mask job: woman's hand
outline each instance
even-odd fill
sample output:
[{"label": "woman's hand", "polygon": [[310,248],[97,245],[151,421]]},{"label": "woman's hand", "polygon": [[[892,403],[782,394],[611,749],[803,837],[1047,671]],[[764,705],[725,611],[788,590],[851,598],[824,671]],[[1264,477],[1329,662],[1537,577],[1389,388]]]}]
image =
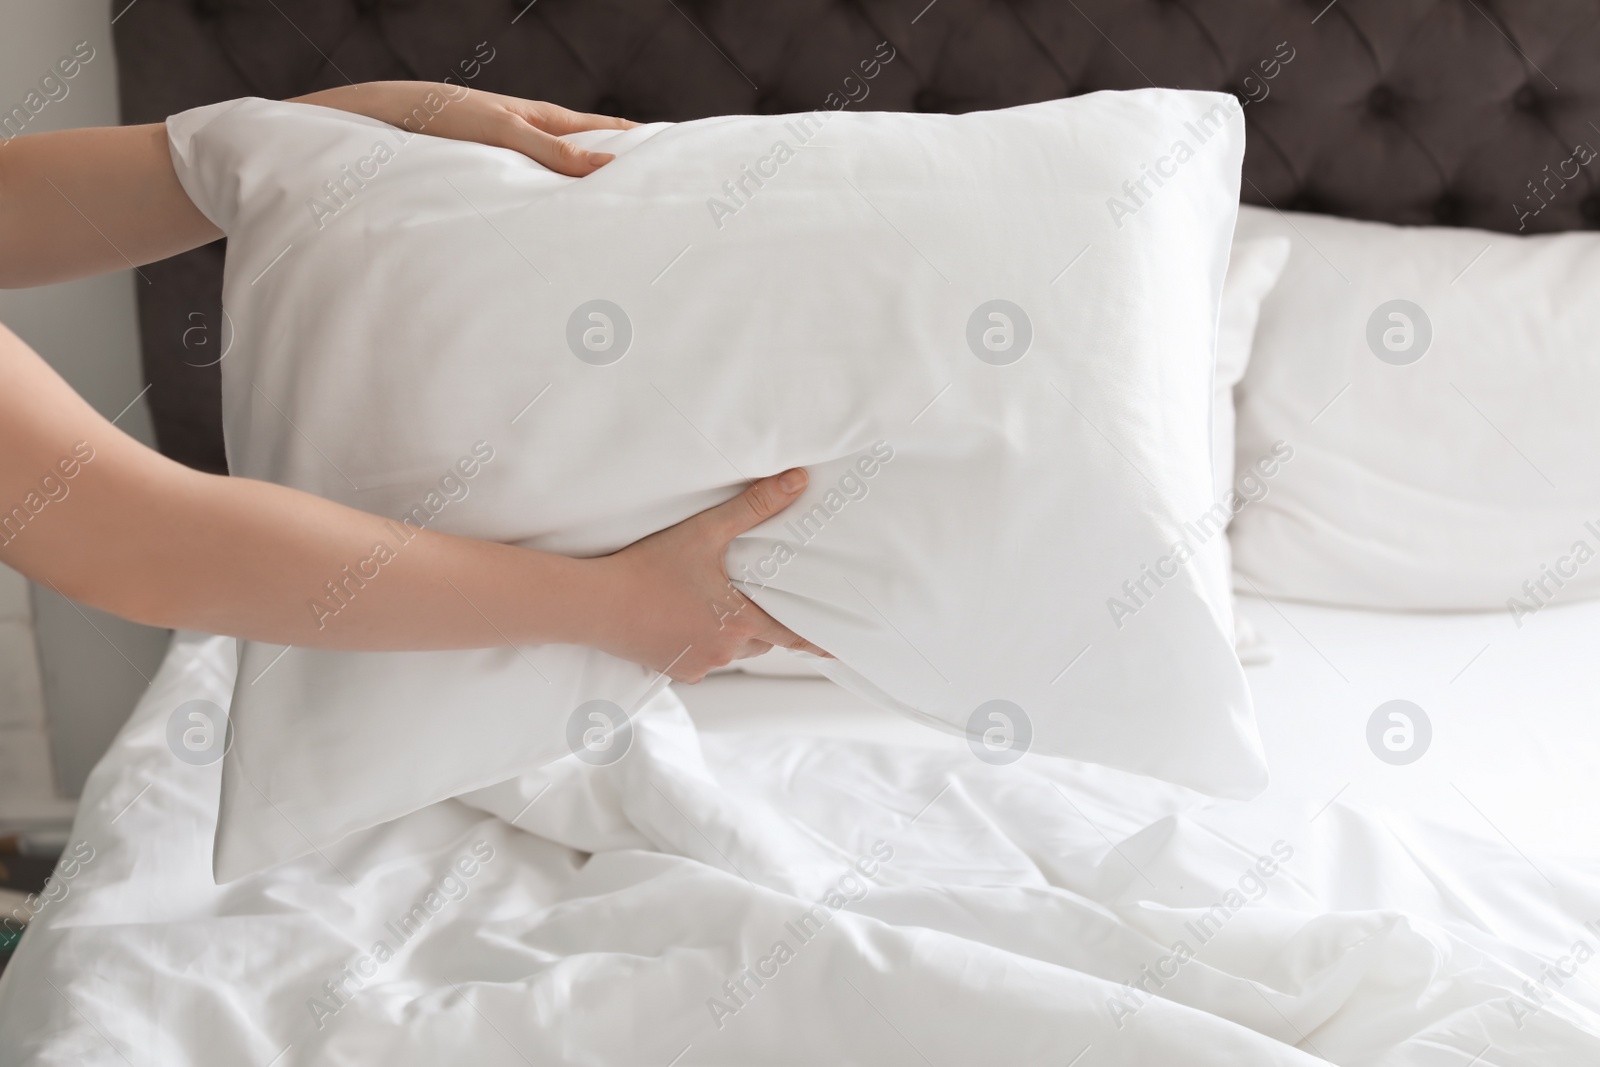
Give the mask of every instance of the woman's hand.
[{"label": "woman's hand", "polygon": [[[720,665],[781,645],[826,655],[762,612],[730,584],[721,560],[730,540],[791,504],[806,484],[803,470],[761,480],[734,499],[599,560],[582,560],[425,531],[406,543],[401,556],[331,623],[313,606],[327,584],[393,532],[383,519],[283,487],[250,480],[199,475],[143,447],[97,414],[14,335],[0,331],[0,502],[44,499],[35,489],[43,476],[65,500],[63,449],[91,457],[72,466],[72,503],[7,512],[15,528],[0,538],[0,560],[72,598],[150,625],[196,629],[285,645],[356,650],[481,648],[503,644],[586,643],[691,682]],[[221,235],[186,196],[174,173],[163,124],[27,135],[8,144],[0,163],[0,288],[40,285],[132,266],[173,255]],[[559,138],[582,130],[631,128],[635,123],[447,85],[392,82],[346,87],[299,98],[424,133],[512,148],[562,173],[581,177],[613,158],[580,150]]]},{"label": "woman's hand", "polygon": [[772,619],[730,583],[722,559],[731,540],[781,511],[797,498],[808,482],[804,470],[795,469],[757,481],[737,497],[639,541],[617,553],[589,561],[600,569],[604,590],[599,630],[584,642],[623,658],[659,669],[677,681],[698,682],[712,669],[780,646],[824,656],[828,654]]},{"label": "woman's hand", "polygon": [[[421,529],[398,541],[394,522],[292,489],[251,479],[200,474],[146,448],[100,416],[17,337],[0,328],[0,511],[0,561],[69,598],[149,625],[221,633],[277,644],[335,650],[400,651],[557,644],[594,646],[684,681],[697,681],[711,668],[782,645],[825,655],[768,616],[729,584],[722,558],[731,540],[791,504],[807,483],[802,470],[763,479],[738,496],[608,556],[585,560]],[[327,590],[383,544],[392,560],[328,609]]]},{"label": "woman's hand", "polygon": [[576,112],[554,105],[439,83],[395,81],[366,83],[317,92],[290,101],[330,107],[370,117],[413,132],[516,150],[556,172],[575,177],[587,175],[614,158],[611,154],[586,151],[563,139],[565,135],[588,130],[626,130],[638,125],[626,119]]},{"label": "woman's hand", "polygon": [[[139,126],[83,129],[25,135],[5,143],[0,161],[0,288],[25,288],[131,268],[184,252],[223,235],[190,201],[174,173],[164,123]],[[629,120],[573,112],[557,106],[437,83],[417,82],[374,82],[323,91],[296,99],[369,117],[415,132],[518,150],[558,173],[580,177],[611,161],[611,154],[584,151],[561,136],[586,130],[632,128]]]}]

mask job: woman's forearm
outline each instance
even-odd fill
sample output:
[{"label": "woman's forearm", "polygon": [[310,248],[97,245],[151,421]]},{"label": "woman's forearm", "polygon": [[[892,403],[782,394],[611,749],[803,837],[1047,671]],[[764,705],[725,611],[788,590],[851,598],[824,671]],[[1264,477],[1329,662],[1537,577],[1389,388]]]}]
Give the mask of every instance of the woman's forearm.
[{"label": "woman's forearm", "polygon": [[[595,567],[560,557],[400,527],[411,536],[403,543],[386,520],[266,483],[201,476],[144,449],[96,414],[11,334],[0,335],[0,380],[17,405],[0,400],[0,436],[18,476],[0,480],[0,560],[82,602],[152,625],[211,630],[280,643],[333,648],[436,648],[583,640],[603,595],[590,576]],[[164,125],[35,134],[6,143],[0,157],[0,287],[32,286],[126,268],[169,256],[221,236],[185,195],[170,163]],[[343,92],[325,105],[379,108],[386,94]],[[374,549],[394,555],[374,570]],[[80,441],[91,460],[84,462],[72,452]]]},{"label": "woman's forearm", "polygon": [[[137,126],[88,128],[28,135],[0,143],[0,288],[27,288],[137,267],[175,255],[224,236],[194,205],[179,183],[171,159],[164,123]],[[346,87],[305,96],[301,101],[360,114],[398,125],[405,124],[412,108],[436,90],[430,83],[388,82]],[[466,91],[458,87],[439,87],[458,95]]]},{"label": "woman's forearm", "polygon": [[119,471],[116,448],[100,451],[108,463],[86,465],[79,486],[94,514],[78,521],[114,524],[88,533],[64,593],[147,624],[228,633],[251,639],[305,647],[358,650],[407,650],[486,647],[505,644],[595,643],[599,619],[614,606],[596,563],[423,530],[269,483],[201,474],[173,464],[161,470]]},{"label": "woman's forearm", "polygon": [[70,598],[146,624],[215,632],[286,645],[345,650],[417,650],[564,643],[595,647],[692,682],[714,667],[778,644],[817,651],[748,602],[728,581],[722,562],[728,543],[797,499],[807,480],[800,470],[762,479],[732,499],[607,557],[575,559],[418,529],[283,486],[198,473],[147,449],[100,416],[18,338],[0,328],[0,561]]},{"label": "woman's forearm", "polygon": [[[189,201],[172,166],[164,123],[127,127],[89,128],[23,136],[0,143],[0,288],[25,288],[141,266],[218,239],[223,234]],[[421,82],[376,82],[321,91],[292,100],[342,110],[429,135],[474,141],[519,151],[561,173],[581,177],[611,159],[611,155],[582,151],[561,136],[581,130],[630,128],[634,124],[624,119],[576,113],[547,103],[520,100],[456,86]]]},{"label": "woman's forearm", "polygon": [[146,624],[220,632],[277,643],[344,649],[456,648],[557,641],[595,643],[597,622],[612,606],[603,566],[583,561],[421,530],[267,482],[203,475],[148,450],[98,415],[16,337],[0,327],[0,452],[0,561],[79,601]]},{"label": "woman's forearm", "polygon": [[[416,529],[277,485],[198,474],[144,448],[98,415],[20,340],[0,326],[0,561],[71,598],[144,623],[211,631],[275,643],[350,650],[423,650],[558,642],[591,646],[694,682],[715,666],[780,645],[825,654],[762,612],[729,583],[722,559],[732,539],[778,513],[804,491],[805,472],[793,470],[759,480],[732,499],[604,558],[577,560]],[[163,125],[30,135],[0,146],[0,287],[37,285],[144,264],[220,236],[185,195],[173,172]],[[425,100],[429,86],[391,83],[330,91],[304,100],[404,125],[419,91],[430,120],[422,132],[514,149],[563,174],[585,175],[612,157],[579,150],[563,135],[583,130],[629,128],[627,120],[576,113],[549,104],[462,90],[437,110]]]},{"label": "woman's forearm", "polygon": [[180,186],[171,162],[163,124],[83,129],[28,135],[6,142],[0,150],[0,288],[20,288],[47,284],[134,267],[159,260],[216,239],[222,235],[197,209]]}]

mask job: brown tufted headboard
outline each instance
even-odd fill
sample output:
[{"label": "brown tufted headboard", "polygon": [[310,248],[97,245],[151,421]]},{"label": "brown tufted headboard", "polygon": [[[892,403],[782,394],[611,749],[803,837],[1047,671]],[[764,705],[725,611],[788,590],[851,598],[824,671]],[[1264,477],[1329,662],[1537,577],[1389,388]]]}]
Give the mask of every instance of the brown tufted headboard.
[{"label": "brown tufted headboard", "polygon": [[[1244,199],[1258,204],[1409,224],[1440,224],[1538,232],[1600,226],[1600,187],[1587,165],[1570,179],[1575,147],[1600,146],[1600,0],[862,0],[113,0],[124,122],[147,123],[207,102],[247,95],[282,98],[352,81],[400,78],[442,79],[484,54],[471,86],[646,120],[679,120],[721,113],[798,111],[827,106],[828,94],[860,95],[845,79],[886,39],[898,53],[854,108],[953,112],[994,108],[1091,91],[1156,85],[1231,91],[1248,103]],[[203,469],[223,472],[218,367],[222,242],[143,269],[153,284],[139,288],[143,357],[160,446],[168,455]]]}]

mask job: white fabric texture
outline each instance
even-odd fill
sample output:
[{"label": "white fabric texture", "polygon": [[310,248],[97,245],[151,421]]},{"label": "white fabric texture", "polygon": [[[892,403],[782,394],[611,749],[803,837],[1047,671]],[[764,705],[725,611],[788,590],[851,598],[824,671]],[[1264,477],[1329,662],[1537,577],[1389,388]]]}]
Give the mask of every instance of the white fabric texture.
[{"label": "white fabric texture", "polygon": [[[1584,754],[1600,741],[1600,664],[1574,653],[1591,644],[1600,604],[1554,610],[1520,633],[1502,616],[1429,619],[1243,601],[1285,651],[1281,664],[1253,676],[1276,781],[1255,801],[1203,805],[1176,787],[1070,761],[1032,758],[1001,768],[976,761],[961,740],[923,731],[929,747],[751,732],[695,735],[670,691],[639,715],[635,748],[611,768],[552,765],[547,791],[509,811],[517,826],[448,800],[228,887],[212,884],[209,853],[220,769],[178,762],[165,739],[172,710],[193,699],[227,703],[233,684],[233,641],[183,635],[86,789],[60,880],[0,982],[0,1064],[39,1067],[387,1065],[664,1064],[1068,1064],[1102,1067],[1231,1067],[1236,1064],[1533,1067],[1600,1060],[1600,995],[1574,944],[1597,945],[1600,887],[1591,814],[1600,798]],[[1437,712],[1434,750],[1412,767],[1388,767],[1367,752],[1361,730],[1371,701],[1407,691]],[[729,719],[758,730],[780,692],[822,683],[729,677],[757,693]],[[803,942],[788,928],[836,890],[849,901]],[[373,948],[404,923],[402,953],[378,965]],[[1494,646],[1452,686],[1450,677],[1487,640]],[[1174,964],[1177,941],[1198,950],[1190,962]]]},{"label": "white fabric texture", "polygon": [[[168,120],[173,157],[186,191],[230,239],[223,300],[236,336],[223,368],[224,421],[231,469],[442,530],[577,555],[606,553],[733,495],[748,478],[806,465],[813,486],[789,511],[733,544],[728,571],[767,612],[839,657],[823,666],[831,678],[935,727],[989,736],[991,701],[1006,700],[1009,742],[1167,778],[1218,795],[1249,795],[1266,781],[1243,676],[1234,654],[1226,577],[1211,564],[1173,562],[1173,545],[1210,503],[1209,407],[1218,308],[1236,208],[1243,122],[1218,94],[1150,90],[1092,95],[986,114],[730,117],[585,136],[619,158],[581,181],[556,175],[514,152],[404,133],[339,111],[255,99],[210,106]],[[244,645],[218,828],[216,875],[226,882],[433,802],[524,773],[571,751],[568,722],[593,699],[636,710],[664,683],[643,668],[564,646],[413,655],[326,653]],[[1178,172],[1135,212],[1108,211],[1107,194],[1179,140],[1194,142]],[[359,583],[337,573],[306,604],[327,625],[341,584],[359,611]],[[1109,600],[1137,586],[1136,607],[1119,617]],[[378,550],[354,569],[381,582]]]},{"label": "white fabric texture", "polygon": [[[1233,391],[1247,369],[1261,303],[1278,280],[1287,261],[1291,243],[1284,236],[1234,240],[1224,284],[1218,329],[1211,429],[1215,499],[1221,502],[1234,487],[1235,453],[1235,415]],[[737,662],[726,669],[779,677],[813,677],[821,673],[814,658],[775,648],[761,656]],[[1235,612],[1235,644],[1242,661],[1248,665],[1270,659],[1271,653],[1251,624]],[[1224,557],[1219,565],[1225,575],[1232,566],[1225,537],[1216,544]]]},{"label": "white fabric texture", "polygon": [[1248,370],[1262,303],[1278,282],[1287,263],[1291,246],[1287,237],[1235,238],[1226,277],[1219,319],[1213,401],[1212,434],[1215,497],[1221,499],[1233,487],[1236,464],[1236,424],[1234,390]]},{"label": "white fabric texture", "polygon": [[[1236,483],[1236,416],[1234,392],[1249,366],[1261,305],[1280,278],[1289,256],[1290,242],[1282,236],[1239,239],[1236,235],[1227,272],[1219,320],[1212,417],[1214,499],[1233,508],[1234,502],[1249,502],[1267,487],[1262,473],[1272,464],[1261,455],[1250,455],[1244,460],[1249,467]],[[1246,615],[1234,611],[1234,643],[1236,653],[1245,666],[1270,662],[1275,653]],[[1216,551],[1221,554],[1220,569],[1232,582],[1232,545],[1226,535],[1217,537]]]},{"label": "white fabric texture", "polygon": [[1600,465],[1600,422],[1600,302],[1600,236],[1584,233],[1523,237],[1458,229],[1409,228],[1244,207],[1238,220],[1241,237],[1287,236],[1294,246],[1284,276],[1263,305],[1250,365],[1239,391],[1238,453],[1242,461],[1282,439],[1294,448],[1294,458],[1273,481],[1270,496],[1238,517],[1231,535],[1241,590],[1329,604],[1412,610],[1503,609],[1522,619],[1552,604],[1600,594]]}]

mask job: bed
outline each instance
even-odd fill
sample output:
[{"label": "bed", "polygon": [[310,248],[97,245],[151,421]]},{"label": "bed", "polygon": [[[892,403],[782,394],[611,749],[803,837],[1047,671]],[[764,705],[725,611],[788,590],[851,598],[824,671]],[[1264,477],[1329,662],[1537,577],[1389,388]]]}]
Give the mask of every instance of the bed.
[{"label": "bed", "polygon": [[[535,1064],[1293,1064],[1508,1065],[1600,1062],[1600,788],[1591,771],[1600,743],[1600,601],[1553,605],[1523,627],[1504,612],[1412,613],[1342,609],[1243,595],[1238,608],[1274,655],[1247,673],[1273,778],[1253,801],[1222,801],[1106,767],[1030,755],[1006,769],[972,759],[965,742],[897,716],[820,679],[727,674],[661,694],[636,720],[636,757],[608,767],[558,763],[512,804],[448,800],[222,887],[210,875],[221,767],[175,764],[165,738],[170,711],[190,699],[228,704],[238,657],[231,639],[183,634],[86,788],[56,887],[0,981],[0,1064]],[[147,0],[117,23],[127,117],[133,122],[248,92],[281,97],[349,77],[426,76],[490,38],[505,58],[485,65],[483,86],[655,119],[805,106],[861,44],[889,37],[908,58],[865,107],[962,111],[1145,83],[1230,89],[1247,101],[1246,201],[1381,220],[1514,230],[1525,159],[1572,138],[1600,45],[1595,4],[1079,4],[779,5],[678,5],[462,4],[446,19],[424,5],[181,4]],[[140,309],[162,447],[194,465],[222,470],[214,370],[185,351],[173,322],[220,291],[218,247],[163,264]],[[1580,188],[1532,220],[1540,230],[1594,226],[1600,201]],[[1298,56],[1263,96],[1242,78],[1285,39]]]},{"label": "bed", "polygon": [[[1245,600],[1243,609],[1279,650],[1273,663],[1250,671],[1275,780],[1255,802],[1225,803],[1090,765],[1029,758],[1022,775],[972,761],[964,744],[876,709],[822,680],[720,676],[658,703],[640,734],[649,770],[595,789],[559,788],[506,820],[453,800],[348,839],[332,850],[223,888],[208,877],[218,767],[174,769],[162,736],[167,709],[188,699],[226,699],[233,669],[232,640],[185,634],[85,791],[71,848],[82,862],[21,948],[0,992],[8,1063],[436,1063],[469,1054],[478,1063],[1058,1063],[1583,1063],[1600,1053],[1600,998],[1586,969],[1600,903],[1590,752],[1600,743],[1600,667],[1583,655],[1600,623],[1600,606],[1552,609],[1537,640],[1519,640],[1500,617],[1421,618]],[[1399,693],[1426,707],[1435,729],[1428,757],[1408,767],[1374,761],[1364,738],[1370,709]],[[381,965],[370,952],[383,939],[404,953]],[[1178,941],[1197,950],[1182,966],[1172,956]],[[623,811],[650,810],[640,828]]]}]

